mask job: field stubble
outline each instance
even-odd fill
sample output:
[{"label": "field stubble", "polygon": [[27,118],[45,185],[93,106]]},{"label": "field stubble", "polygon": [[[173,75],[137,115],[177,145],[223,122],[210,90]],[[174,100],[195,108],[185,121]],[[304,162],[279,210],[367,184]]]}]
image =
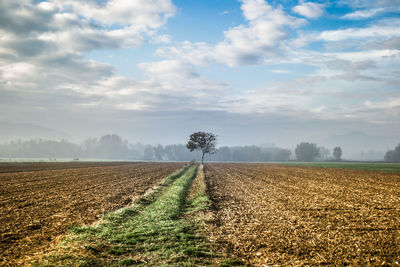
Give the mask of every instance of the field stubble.
[{"label": "field stubble", "polygon": [[34,255],[39,256],[62,234],[73,224],[86,224],[91,223],[98,219],[103,213],[114,210],[127,205],[150,188],[156,185],[164,178],[184,164],[180,163],[146,163],[122,164],[112,163],[108,166],[103,163],[98,167],[92,163],[87,167],[57,163],[49,166],[47,170],[43,170],[42,166],[38,166],[39,170],[35,170],[35,166],[29,166],[29,172],[14,166],[7,172],[0,173],[0,265],[21,265],[31,260]]},{"label": "field stubble", "polygon": [[210,225],[209,235],[227,254],[233,254],[244,259],[248,263],[256,266],[271,265],[364,265],[368,264],[377,265],[384,264],[393,265],[400,261],[400,175],[374,172],[337,169],[327,169],[258,164],[207,164],[205,173],[209,191],[216,213],[216,222]]}]

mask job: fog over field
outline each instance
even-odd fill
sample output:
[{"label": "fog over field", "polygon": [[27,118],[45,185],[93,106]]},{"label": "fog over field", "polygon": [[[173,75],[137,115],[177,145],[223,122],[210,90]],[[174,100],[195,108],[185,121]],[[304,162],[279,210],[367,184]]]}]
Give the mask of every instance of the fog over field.
[{"label": "fog over field", "polygon": [[107,134],[117,134],[132,144],[170,145],[186,143],[190,134],[196,131],[212,132],[218,135],[218,146],[233,146],[256,145],[262,147],[278,147],[293,150],[299,142],[312,142],[330,149],[341,145],[344,158],[365,160],[382,159],[386,151],[400,144],[400,0],[321,1],[287,0],[278,1],[256,0],[223,1],[139,0],[89,0],[85,1],[69,0],[22,0],[12,1],[0,0],[0,143],[29,139],[66,140],[80,145],[89,137],[100,137]]}]

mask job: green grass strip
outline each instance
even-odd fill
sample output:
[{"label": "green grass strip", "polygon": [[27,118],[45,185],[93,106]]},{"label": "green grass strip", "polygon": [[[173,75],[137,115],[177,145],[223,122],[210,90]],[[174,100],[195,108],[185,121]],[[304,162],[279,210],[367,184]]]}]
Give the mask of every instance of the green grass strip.
[{"label": "green grass strip", "polygon": [[[156,200],[159,196],[163,194],[167,187],[172,184],[175,180],[183,175],[191,166],[187,164],[186,166],[178,170],[172,174],[167,177],[166,179],[162,180],[160,184],[148,192],[132,205],[128,207],[119,209],[117,211],[106,214],[103,218],[106,222],[110,224],[109,227],[123,223],[126,220],[144,210],[144,208]],[[78,227],[75,229],[73,228],[74,231],[79,231],[79,229],[85,227]]]},{"label": "green grass strip", "polygon": [[179,177],[175,176],[175,180],[155,199],[139,208],[135,205],[115,212],[105,216],[105,222],[92,227],[88,226],[76,227],[71,231],[73,232],[64,244],[64,251],[48,257],[35,265],[46,266],[127,266],[132,265],[155,266],[187,266],[208,265],[208,259],[212,256],[207,245],[206,239],[196,232],[196,226],[191,219],[185,218],[187,214],[186,210],[197,211],[208,207],[208,200],[200,194],[195,202],[186,203],[186,196],[192,182],[196,175],[198,166],[192,166],[179,173]]}]

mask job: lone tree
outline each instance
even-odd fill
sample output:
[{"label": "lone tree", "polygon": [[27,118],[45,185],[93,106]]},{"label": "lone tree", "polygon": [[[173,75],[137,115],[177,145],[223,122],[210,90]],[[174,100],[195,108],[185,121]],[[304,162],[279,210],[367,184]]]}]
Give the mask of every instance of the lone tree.
[{"label": "lone tree", "polygon": [[296,159],[299,161],[314,161],[320,154],[319,150],[316,144],[313,143],[303,142],[299,144],[298,144],[296,148],[295,149]]},{"label": "lone tree", "polygon": [[337,146],[339,147],[335,147],[333,150],[333,155],[335,159],[335,160],[340,161],[341,161],[342,151],[341,147]]},{"label": "lone tree", "polygon": [[192,134],[191,133],[190,138],[188,143],[186,146],[191,152],[194,150],[201,150],[202,152],[202,158],[201,163],[203,164],[205,153],[214,154],[216,149],[216,140],[217,136],[212,133],[201,132],[197,132]]}]

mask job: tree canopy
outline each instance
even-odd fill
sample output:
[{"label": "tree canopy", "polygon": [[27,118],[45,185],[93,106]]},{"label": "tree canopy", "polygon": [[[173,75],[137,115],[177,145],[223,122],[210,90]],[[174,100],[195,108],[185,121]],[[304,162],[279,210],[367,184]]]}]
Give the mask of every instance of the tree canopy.
[{"label": "tree canopy", "polygon": [[400,162],[400,144],[398,145],[397,145],[395,149],[387,151],[385,155],[385,161],[390,162]]},{"label": "tree canopy", "polygon": [[313,143],[303,142],[299,144],[298,144],[295,150],[296,157],[298,161],[315,161],[316,158],[319,157],[319,150],[316,144]]},{"label": "tree canopy", "polygon": [[216,142],[217,136],[212,133],[200,132],[192,133],[186,146],[191,152],[194,150],[200,150],[202,153],[202,157],[201,161],[203,165],[204,158],[204,155],[208,153],[211,154],[215,153],[216,149]]},{"label": "tree canopy", "polygon": [[342,156],[342,151],[341,147],[338,146],[334,148],[333,151],[333,155],[335,159],[335,160],[340,161]]}]

